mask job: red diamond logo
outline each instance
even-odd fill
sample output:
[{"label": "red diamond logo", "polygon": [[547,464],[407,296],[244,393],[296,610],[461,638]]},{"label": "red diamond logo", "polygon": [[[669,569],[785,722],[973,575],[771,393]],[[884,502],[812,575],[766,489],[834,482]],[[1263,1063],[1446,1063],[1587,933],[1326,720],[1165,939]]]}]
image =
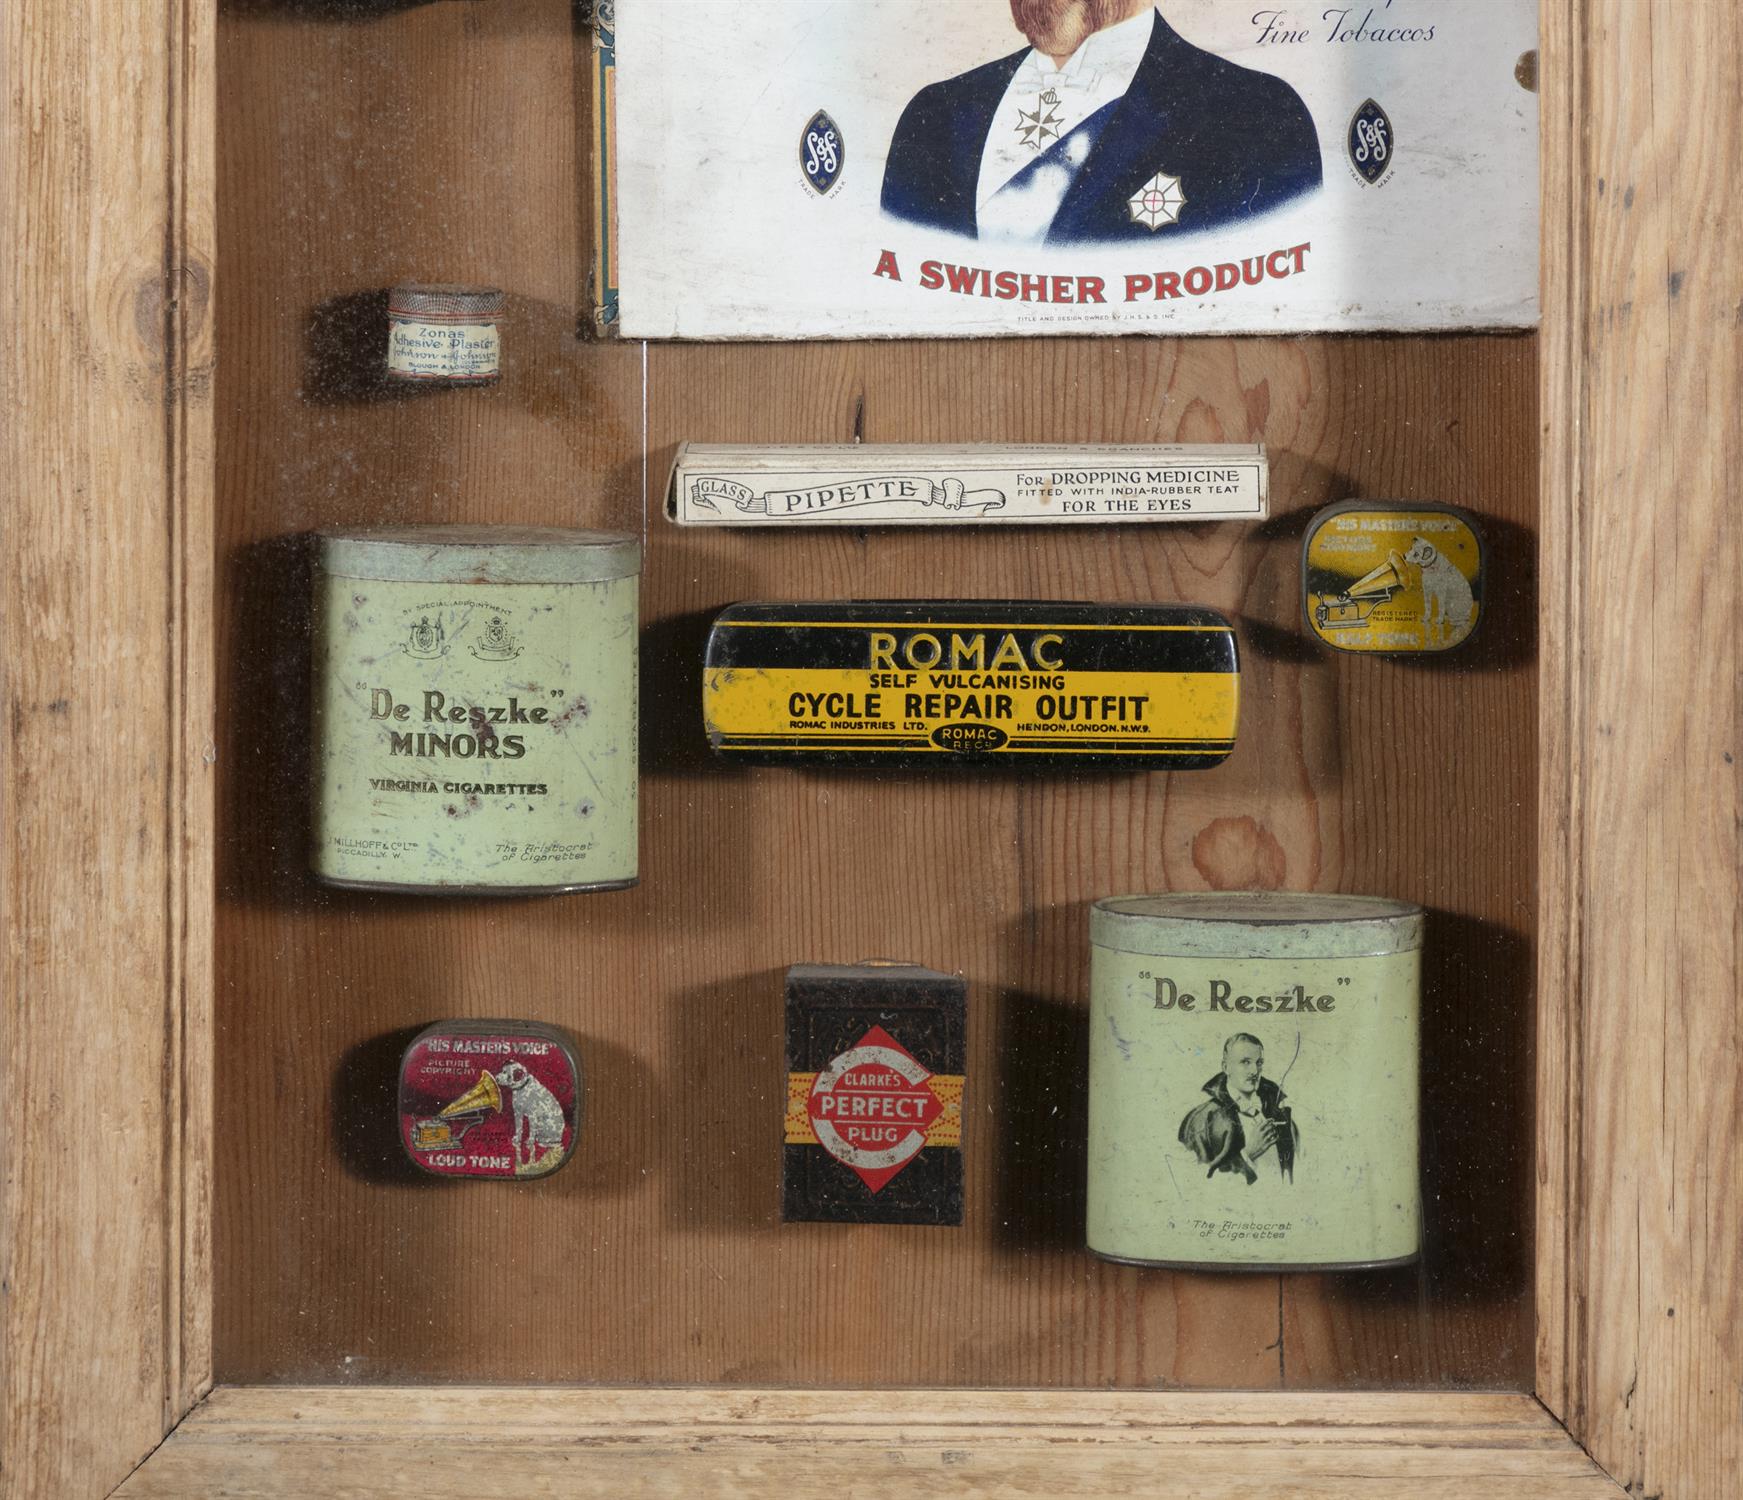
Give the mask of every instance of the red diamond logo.
[{"label": "red diamond logo", "polygon": [[807,1099],[807,1112],[818,1141],[831,1155],[851,1168],[875,1194],[917,1156],[924,1144],[926,1131],[944,1109],[927,1084],[932,1074],[879,1026],[873,1026],[855,1046],[837,1056],[818,1076]]}]

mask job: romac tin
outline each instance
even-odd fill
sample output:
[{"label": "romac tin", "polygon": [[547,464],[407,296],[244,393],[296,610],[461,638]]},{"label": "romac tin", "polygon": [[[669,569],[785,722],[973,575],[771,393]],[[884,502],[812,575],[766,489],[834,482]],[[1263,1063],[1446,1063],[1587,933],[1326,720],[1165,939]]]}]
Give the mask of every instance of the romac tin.
[{"label": "romac tin", "polygon": [[453,285],[402,284],[391,289],[388,306],[389,336],[385,370],[390,379],[437,385],[479,385],[497,381],[500,373],[500,345],[498,322],[504,306],[504,294],[496,288]]},{"label": "romac tin", "polygon": [[398,1090],[399,1131],[402,1144],[413,1164],[437,1176],[526,1180],[548,1176],[567,1162],[576,1146],[582,1118],[584,1078],[571,1038],[554,1026],[523,1020],[453,1020],[434,1023],[412,1040],[400,1063]]},{"label": "romac tin", "polygon": [[322,881],[343,887],[435,893],[549,893],[622,887],[637,879],[637,644],[639,544],[633,537],[562,529],[431,526],[327,533],[320,538],[315,603],[313,869]]},{"label": "romac tin", "polygon": [[927,601],[740,603],[719,614],[708,639],[703,688],[704,721],[712,747],[725,759],[769,764],[823,763],[869,767],[958,763],[1052,769],[1089,766],[1182,770],[1212,767],[1226,758],[1235,743],[1239,704],[1238,650],[1232,625],[1216,611],[1194,606],[955,600]]},{"label": "romac tin", "polygon": [[1254,1271],[1352,1269],[1404,1265],[1419,1255],[1419,981],[1423,915],[1420,907],[1392,900],[1336,895],[1209,892],[1105,898],[1092,906],[1087,1215],[1087,1247],[1104,1258],[1133,1264]]},{"label": "romac tin", "polygon": [[1455,507],[1429,503],[1350,501],[1328,507],[1313,518],[1303,542],[1302,566],[1305,620],[1309,630],[1324,644],[1349,653],[1430,654],[1456,649],[1475,631],[1484,607],[1487,555],[1482,535],[1474,517]]}]

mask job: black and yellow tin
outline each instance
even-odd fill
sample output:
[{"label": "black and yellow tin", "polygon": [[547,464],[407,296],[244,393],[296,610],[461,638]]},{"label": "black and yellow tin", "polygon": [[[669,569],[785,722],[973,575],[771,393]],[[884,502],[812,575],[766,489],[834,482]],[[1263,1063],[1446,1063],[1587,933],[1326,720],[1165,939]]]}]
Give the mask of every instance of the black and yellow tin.
[{"label": "black and yellow tin", "polygon": [[1344,652],[1380,654],[1433,654],[1461,646],[1476,629],[1485,605],[1486,549],[1475,518],[1457,508],[1442,504],[1347,500],[1316,514],[1303,541],[1304,615],[1308,629],[1325,644]]},{"label": "black and yellow tin", "polygon": [[1050,767],[1094,765],[1173,770],[1208,768],[1225,760],[1235,741],[1239,707],[1238,649],[1233,628],[1220,613],[1196,606],[959,600],[745,603],[727,608],[715,621],[707,647],[703,691],[704,720],[711,745],[726,758],[764,763],[892,764],[962,762]]}]

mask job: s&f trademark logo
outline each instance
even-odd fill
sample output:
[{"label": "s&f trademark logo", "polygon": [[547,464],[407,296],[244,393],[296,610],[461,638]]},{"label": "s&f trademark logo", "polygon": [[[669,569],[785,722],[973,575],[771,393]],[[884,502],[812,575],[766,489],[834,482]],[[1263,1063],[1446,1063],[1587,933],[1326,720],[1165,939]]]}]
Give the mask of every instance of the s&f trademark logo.
[{"label": "s&f trademark logo", "polygon": [[1383,108],[1373,99],[1369,97],[1352,116],[1348,135],[1347,146],[1352,166],[1358,175],[1370,186],[1377,185],[1390,167],[1394,152],[1394,140],[1392,123]]},{"label": "s&f trademark logo", "polygon": [[826,111],[820,109],[803,129],[800,141],[800,161],[806,182],[818,195],[827,195],[841,177],[845,162],[845,147],[840,129]]},{"label": "s&f trademark logo", "polygon": [[1132,221],[1154,231],[1166,224],[1179,223],[1180,212],[1187,201],[1180,178],[1160,169],[1127,202]]},{"label": "s&f trademark logo", "polygon": [[926,1142],[927,1131],[943,1112],[945,1107],[929,1085],[932,1074],[882,1028],[874,1025],[854,1046],[836,1056],[817,1077],[806,1100],[806,1113],[817,1140],[831,1156],[849,1166],[874,1194],[917,1156]]}]

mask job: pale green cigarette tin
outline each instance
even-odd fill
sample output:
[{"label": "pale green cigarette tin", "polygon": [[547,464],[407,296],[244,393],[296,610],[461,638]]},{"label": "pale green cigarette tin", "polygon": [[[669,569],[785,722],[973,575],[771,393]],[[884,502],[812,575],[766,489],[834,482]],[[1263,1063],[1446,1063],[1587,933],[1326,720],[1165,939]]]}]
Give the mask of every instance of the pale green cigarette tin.
[{"label": "pale green cigarette tin", "polygon": [[1253,1271],[1358,1269],[1408,1264],[1420,1252],[1419,1105],[1421,907],[1380,898],[1265,892],[1209,892],[1111,897],[1092,906],[1087,1209],[1087,1247],[1107,1259],[1142,1265]]},{"label": "pale green cigarette tin", "polygon": [[313,869],[321,881],[342,887],[433,893],[549,893],[619,888],[636,882],[638,840],[638,597],[640,545],[632,536],[556,528],[425,526],[327,532],[318,539],[315,587]]}]

